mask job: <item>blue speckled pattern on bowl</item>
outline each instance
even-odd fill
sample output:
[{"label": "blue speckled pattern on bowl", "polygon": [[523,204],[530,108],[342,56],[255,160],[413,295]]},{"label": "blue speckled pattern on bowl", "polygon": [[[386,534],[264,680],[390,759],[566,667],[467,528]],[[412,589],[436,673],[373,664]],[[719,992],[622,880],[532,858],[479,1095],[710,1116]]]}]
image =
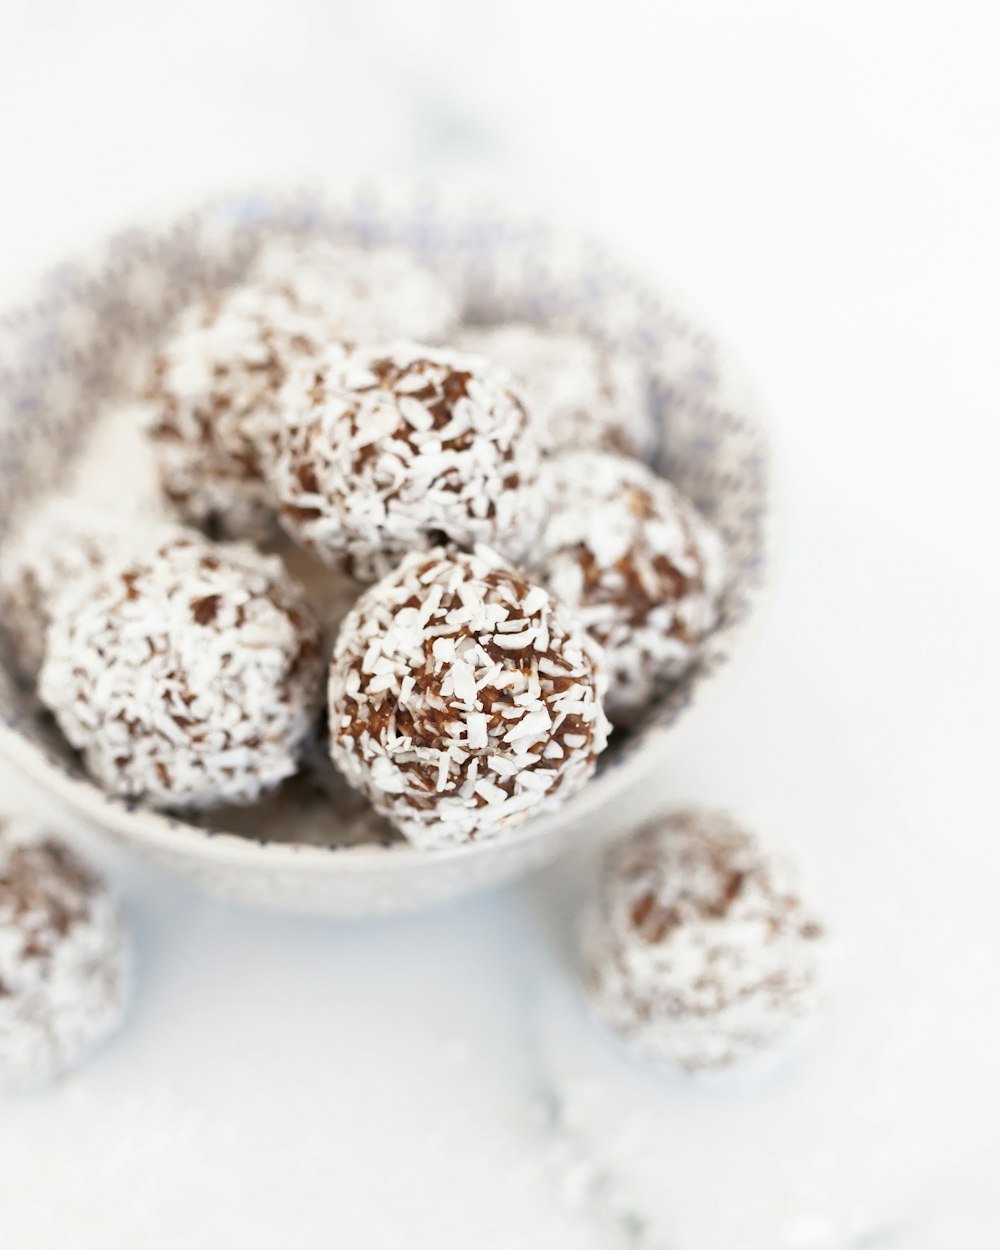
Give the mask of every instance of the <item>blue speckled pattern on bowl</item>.
[{"label": "blue speckled pattern on bowl", "polygon": [[467,317],[480,323],[514,319],[568,323],[639,353],[650,372],[650,397],[662,431],[659,467],[692,497],[728,540],[730,578],[721,625],[706,645],[698,667],[605,756],[598,778],[562,811],[527,825],[505,842],[429,855],[401,845],[330,849],[269,838],[265,828],[257,841],[128,807],[98,792],[20,682],[0,639],[0,743],[26,770],[130,845],[215,892],[264,906],[345,914],[409,909],[514,875],[556,853],[590,817],[660,761],[670,739],[729,659],[763,589],[769,517],[766,443],[738,376],[710,338],[670,301],[595,245],[488,206],[459,208],[429,193],[394,194],[364,185],[340,192],[266,192],[225,197],[171,219],[116,234],[86,256],[56,268],[39,284],[32,299],[0,315],[0,541],[14,518],[59,481],[96,412],[118,399],[134,398],[146,362],[169,321],[192,297],[239,279],[266,236],[286,232],[334,236],[368,243],[391,241],[405,246],[463,291]]}]

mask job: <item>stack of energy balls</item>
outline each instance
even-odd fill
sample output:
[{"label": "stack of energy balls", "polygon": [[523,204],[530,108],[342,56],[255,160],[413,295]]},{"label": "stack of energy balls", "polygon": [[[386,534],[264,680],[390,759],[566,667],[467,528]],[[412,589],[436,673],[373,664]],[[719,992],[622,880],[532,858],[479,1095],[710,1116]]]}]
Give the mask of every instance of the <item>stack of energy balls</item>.
[{"label": "stack of energy balls", "polygon": [[[95,780],[112,796],[184,812],[260,801],[301,769],[334,768],[331,795],[348,784],[413,845],[427,850],[496,838],[567,800],[590,780],[613,725],[624,726],[690,668],[718,618],[726,568],[720,538],[687,498],[649,467],[657,436],[640,363],[576,333],[521,324],[466,326],[451,291],[405,252],[280,239],[263,249],[243,284],[205,299],[182,314],[153,364],[143,405],[163,496],[175,515],[134,533],[56,502],[33,517],[0,563],[0,612],[23,669]],[[642,829],[611,853],[591,905],[582,952],[593,1009],[644,1058],[692,1070],[720,1068],[772,1042],[813,1001],[816,925],[800,903],[788,869],[744,830],[713,814],[685,813]],[[120,919],[103,884],[56,840],[8,831],[0,836],[0,1079],[28,1084],[60,1070],[111,1029],[120,1014],[126,965]],[[293,576],[312,562],[308,592]]]},{"label": "stack of energy balls", "polygon": [[[425,848],[495,838],[572,797],[591,777],[613,724],[625,724],[695,661],[701,641],[717,620],[724,576],[723,544],[690,502],[645,464],[656,435],[639,361],[574,333],[525,326],[469,327],[451,290],[404,251],[279,238],[263,248],[243,284],[204,299],[181,315],[152,365],[143,410],[163,492],[176,518],[123,538],[78,515],[64,516],[4,555],[0,607],[40,696],[96,781],[113,795],[176,811],[254,803],[299,770],[323,722],[334,766],[407,840]],[[326,567],[320,595],[305,593],[290,572],[306,551]]]}]

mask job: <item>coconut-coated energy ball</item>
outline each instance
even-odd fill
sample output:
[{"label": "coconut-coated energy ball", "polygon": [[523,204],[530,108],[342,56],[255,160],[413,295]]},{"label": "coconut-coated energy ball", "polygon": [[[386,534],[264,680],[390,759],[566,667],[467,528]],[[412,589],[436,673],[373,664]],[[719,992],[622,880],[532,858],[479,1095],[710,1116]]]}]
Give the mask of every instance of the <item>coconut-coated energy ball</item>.
[{"label": "coconut-coated energy ball", "polygon": [[607,857],[583,931],[586,990],[595,1013],[639,1056],[654,1063],[696,1071],[720,1069],[744,1059],[780,1038],[816,1001],[817,945],[823,931],[800,899],[791,864],[721,813],[687,811],[660,818],[614,847]]},{"label": "coconut-coated energy ball", "polygon": [[261,283],[282,286],[301,308],[322,314],[332,334],[350,341],[381,341],[402,337],[428,342],[441,340],[456,323],[460,312],[454,296],[438,278],[404,249],[387,245],[368,248],[321,239],[278,237],[264,246],[251,272]]},{"label": "coconut-coated energy ball", "polygon": [[225,537],[265,537],[274,526],[275,504],[265,477],[277,445],[281,419],[279,393],[293,362],[317,353],[325,345],[334,351],[333,338],[322,316],[302,309],[287,293],[265,285],[245,285],[207,298],[188,309],[154,363],[147,395],[146,425],[155,449],[163,491],[185,520]]},{"label": "coconut-coated energy ball", "polygon": [[538,484],[540,457],[532,426],[520,402],[508,388],[506,375],[498,375],[482,359],[408,343],[330,353],[293,373],[284,391],[285,421],[274,481],[288,532],[331,563],[344,562],[361,581],[386,573],[405,551],[446,539],[464,548],[485,542],[513,561],[520,560],[537,535],[541,506]]},{"label": "coconut-coated energy ball", "polygon": [[547,329],[526,323],[517,322],[488,327],[468,327],[459,339],[462,348],[481,354],[509,371],[533,419],[538,423],[543,446],[549,451],[596,447],[644,458],[652,457],[656,449],[656,432],[649,401],[647,381],[640,360],[626,351],[602,345],[581,334],[567,330]]},{"label": "coconut-coated energy ball", "polygon": [[123,1015],[128,981],[128,950],[120,911],[102,880],[60,841],[21,824],[0,822],[0,1089],[37,1086],[75,1064],[83,1054],[113,1031]]},{"label": "coconut-coated energy ball", "polygon": [[609,730],[601,705],[602,677],[597,649],[564,607],[484,547],[471,554],[435,550],[410,553],[394,571],[366,592],[341,627],[331,666],[329,688],[331,753],[340,770],[414,845],[430,848],[495,838],[534,815],[562,804],[590,779]]},{"label": "coconut-coated energy ball", "polygon": [[99,514],[73,507],[58,499],[29,516],[0,549],[0,620],[11,643],[19,669],[32,681],[36,680],[43,661],[47,628],[56,604],[67,594],[77,594],[98,573],[105,560],[122,544],[121,526]]},{"label": "coconut-coated energy ball", "polygon": [[39,693],[96,781],[112,795],[143,800],[156,807],[197,807],[251,802],[296,771],[300,750],[314,720],[323,664],[318,629],[280,562],[244,545],[212,545],[195,534],[180,532],[157,543],[144,556],[108,567],[92,593],[52,619]]},{"label": "coconut-coated energy ball", "polygon": [[637,461],[597,451],[583,451],[554,457],[545,468],[546,523],[531,562],[532,573],[557,597],[571,607],[604,650],[609,679],[607,706],[612,720],[628,721],[669,682],[681,676],[696,658],[701,640],[716,625],[725,573],[723,545],[717,533],[678,490]]}]

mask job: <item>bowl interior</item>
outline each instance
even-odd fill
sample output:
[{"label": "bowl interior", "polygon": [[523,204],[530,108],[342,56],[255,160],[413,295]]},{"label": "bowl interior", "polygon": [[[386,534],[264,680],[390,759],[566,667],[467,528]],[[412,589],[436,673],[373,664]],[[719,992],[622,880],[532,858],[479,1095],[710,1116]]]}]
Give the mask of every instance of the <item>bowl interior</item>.
[{"label": "bowl interior", "polygon": [[[668,297],[614,261],[603,249],[533,221],[515,218],[490,206],[456,206],[426,194],[393,195],[370,187],[355,187],[339,193],[309,191],[227,196],[182,215],[116,234],[86,256],[50,272],[26,302],[0,315],[0,545],[11,526],[66,476],[99,415],[136,397],[150,356],[175,314],[196,296],[239,280],[262,243],[277,232],[329,236],[368,244],[389,241],[406,246],[461,291],[468,321],[487,323],[514,319],[567,324],[639,354],[649,373],[649,398],[661,434],[657,467],[691,497],[720,530],[728,543],[729,579],[720,626],[708,641],[698,665],[627,734],[616,734],[593,783],[544,825],[562,825],[621,791],[644,759],[656,753],[731,654],[762,587],[768,518],[767,461],[763,435],[741,381],[711,339]],[[18,673],[0,629],[0,719],[4,744],[29,771],[101,823],[121,827],[126,814],[138,838],[189,838],[192,846],[261,854],[327,852],[315,837],[296,839],[297,795],[286,807],[254,818],[214,816],[212,829],[110,800],[91,784]],[[351,848],[351,856],[421,854],[394,843]],[[472,846],[453,853],[482,854],[489,848]],[[533,836],[534,821],[517,836]]]}]

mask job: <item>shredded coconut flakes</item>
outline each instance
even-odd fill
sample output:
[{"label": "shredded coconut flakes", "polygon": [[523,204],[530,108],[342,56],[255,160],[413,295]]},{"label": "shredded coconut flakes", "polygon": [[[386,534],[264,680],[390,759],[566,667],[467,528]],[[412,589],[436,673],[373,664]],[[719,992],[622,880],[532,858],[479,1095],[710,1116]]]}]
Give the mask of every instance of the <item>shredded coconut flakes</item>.
[{"label": "shredded coconut flakes", "polygon": [[695,1071],[723,1068],[773,1042],[813,1005],[816,995],[816,941],[823,932],[799,899],[793,870],[786,858],[761,846],[757,840],[722,814],[688,811],[657,821],[620,843],[609,853],[583,933],[587,991],[594,1010],[638,1055],[656,1063]]},{"label": "shredded coconut flakes", "polygon": [[[607,741],[608,725],[602,710],[603,676],[599,651],[564,608],[503,564],[495,552],[479,547],[473,555],[437,550],[409,554],[396,570],[366,592],[344,622],[334,651],[329,684],[331,752],[346,779],[369,795],[375,807],[417,845],[432,847],[495,837],[531,816],[562,804],[588,780]],[[497,646],[497,627],[511,621],[529,627],[536,640],[544,626],[545,652],[533,641],[513,650]]]},{"label": "shredded coconut flakes", "polygon": [[0,823],[0,1087],[28,1087],[40,1084],[77,1062],[83,1053],[110,1033],[118,1024],[124,1009],[128,977],[128,954],[120,912],[102,881],[67,848],[32,828]]},{"label": "shredded coconut flakes", "polygon": [[30,514],[24,523],[6,540],[0,553],[0,620],[11,639],[19,665],[28,678],[36,679],[43,661],[47,626],[61,598],[68,594],[77,595],[96,577],[104,562],[126,540],[117,521],[56,496],[40,509]]},{"label": "shredded coconut flakes", "polygon": [[384,340],[403,336],[426,341],[439,341],[457,321],[459,308],[451,291],[405,249],[388,246],[365,248],[322,240],[284,237],[271,240],[257,259],[252,273],[259,281],[284,287],[300,308],[321,313],[332,334],[354,342]]},{"label": "shredded coconut flakes", "polygon": [[681,676],[697,658],[699,643],[716,624],[726,572],[722,539],[678,490],[638,462],[595,450],[561,454],[546,464],[542,479],[547,508],[544,531],[530,563],[533,574],[555,595],[572,608],[605,651],[610,683],[607,704],[612,720],[626,720],[652,700],[668,682]]},{"label": "shredded coconut flakes", "polygon": [[299,751],[314,718],[322,663],[318,630],[278,559],[263,556],[245,544],[214,546],[182,530],[141,558],[108,567],[90,595],[53,619],[39,693],[97,781],[112,795],[141,798],[156,806],[179,807],[251,802],[296,771]]},{"label": "shredded coconut flakes", "polygon": [[470,327],[463,331],[459,346],[484,356],[509,371],[534,419],[539,424],[542,443],[548,451],[593,447],[649,458],[656,450],[655,427],[647,393],[647,382],[639,360],[626,352],[601,345],[583,335],[567,330],[550,330],[526,323],[515,322],[489,327]]},{"label": "shredded coconut flakes", "polygon": [[284,393],[286,423],[274,480],[288,531],[331,562],[346,561],[357,576],[366,581],[389,570],[408,549],[427,547],[442,536],[464,547],[487,542],[512,560],[520,559],[536,536],[542,507],[538,491],[539,452],[526,412],[507,387],[507,380],[478,359],[408,343],[332,354],[292,374]]},{"label": "shredded coconut flakes", "polygon": [[266,477],[278,444],[281,419],[279,393],[293,362],[316,354],[322,349],[337,350],[333,335],[321,314],[304,311],[287,293],[272,286],[245,285],[211,297],[187,309],[154,365],[144,418],[157,455],[163,490],[185,519],[229,537],[266,537],[274,525],[275,503]]}]

